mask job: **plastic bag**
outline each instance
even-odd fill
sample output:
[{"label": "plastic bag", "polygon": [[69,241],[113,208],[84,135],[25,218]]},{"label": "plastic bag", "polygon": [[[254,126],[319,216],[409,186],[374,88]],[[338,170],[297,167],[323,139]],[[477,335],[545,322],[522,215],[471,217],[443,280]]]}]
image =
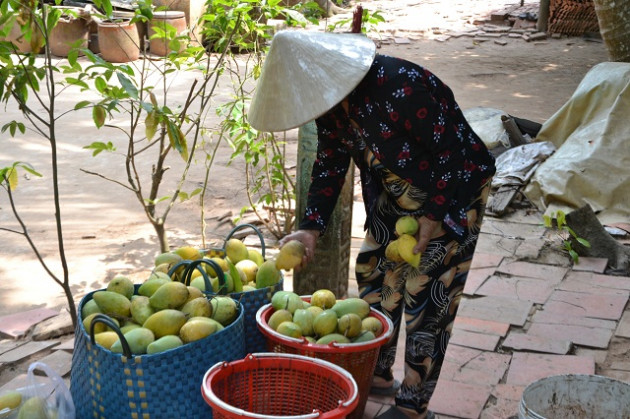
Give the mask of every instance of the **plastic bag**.
[{"label": "plastic bag", "polygon": [[[68,388],[59,374],[46,364],[41,362],[35,362],[29,365],[27,376],[28,386],[15,390],[22,395],[20,407],[11,410],[6,417],[8,419],[29,419],[33,418],[42,419],[75,419],[75,410],[72,398]],[[35,375],[35,370],[38,370],[46,374],[43,376]],[[4,419],[6,416],[0,416]]]}]

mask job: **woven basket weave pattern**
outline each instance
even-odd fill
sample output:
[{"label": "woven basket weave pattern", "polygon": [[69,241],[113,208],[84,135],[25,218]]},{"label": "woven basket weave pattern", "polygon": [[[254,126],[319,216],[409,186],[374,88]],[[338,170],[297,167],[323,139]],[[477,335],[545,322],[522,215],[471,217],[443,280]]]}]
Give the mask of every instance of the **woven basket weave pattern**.
[{"label": "woven basket weave pattern", "polygon": [[242,306],[236,320],[222,330],[205,338],[159,354],[135,356],[128,358],[92,344],[82,322],[80,313],[84,304],[93,298],[91,293],[84,298],[79,306],[78,326],[75,331],[75,341],[71,375],[71,391],[78,418],[162,418],[211,417],[211,410],[199,392],[204,373],[214,364],[221,361],[241,359],[245,356],[244,317]]}]

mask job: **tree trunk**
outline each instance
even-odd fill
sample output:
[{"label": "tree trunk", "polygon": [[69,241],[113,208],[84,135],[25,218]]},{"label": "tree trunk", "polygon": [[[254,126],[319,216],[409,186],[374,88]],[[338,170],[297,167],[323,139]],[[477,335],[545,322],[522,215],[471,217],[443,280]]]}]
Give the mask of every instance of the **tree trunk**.
[{"label": "tree trunk", "polygon": [[595,10],[598,20],[601,34],[607,49],[611,61],[624,62],[630,62],[630,1],[626,0],[593,0]]},{"label": "tree trunk", "polygon": [[630,274],[630,248],[623,245],[618,242],[606,231],[597,218],[591,207],[587,204],[579,209],[566,214],[566,224],[576,233],[577,237],[583,238],[589,242],[590,248],[584,246],[571,236],[571,246],[578,254],[582,256],[604,258],[608,259],[608,266],[617,272],[624,275]]},{"label": "tree trunk", "polygon": [[[326,232],[318,241],[313,262],[299,272],[294,274],[293,285],[294,291],[301,295],[309,295],[319,289],[329,289],[339,298],[346,297],[348,288],[349,260],[350,256],[354,166],[352,164],[346,176],[346,180],[332,215]],[[311,122],[299,128],[296,197],[296,220],[298,224],[304,213],[310,184],[312,167],[316,156],[317,144],[317,132],[315,123]]]}]

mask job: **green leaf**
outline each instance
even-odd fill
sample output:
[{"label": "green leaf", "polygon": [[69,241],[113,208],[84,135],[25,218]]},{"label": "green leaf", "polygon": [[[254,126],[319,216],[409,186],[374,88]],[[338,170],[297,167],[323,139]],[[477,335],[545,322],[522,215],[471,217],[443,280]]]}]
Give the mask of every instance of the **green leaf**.
[{"label": "green leaf", "polygon": [[577,237],[576,236],[576,240],[583,246],[587,248],[590,248],[591,246],[589,241],[583,238]]},{"label": "green leaf", "polygon": [[548,228],[552,228],[552,220],[550,216],[548,215],[543,215],[543,223],[544,227]]},{"label": "green leaf", "polygon": [[74,110],[78,110],[86,107],[90,105],[92,103],[89,101],[81,101],[75,105]]},{"label": "green leaf", "polygon": [[157,113],[154,111],[148,113],[147,117],[145,120],[145,133],[148,140],[151,140],[154,136],[157,130],[159,119]]},{"label": "green leaf", "polygon": [[556,215],[557,224],[559,229],[561,229],[566,225],[566,221],[565,214],[564,212],[559,210]]},{"label": "green leaf", "polygon": [[138,99],[138,90],[127,76],[120,72],[117,72],[116,74],[121,85],[125,91],[130,97],[134,99]]},{"label": "green leaf", "polygon": [[106,111],[104,107],[100,105],[96,105],[92,110],[92,114],[93,120],[97,128],[99,128],[103,126],[105,122],[106,115]]},{"label": "green leaf", "polygon": [[579,261],[579,257],[578,253],[571,249],[570,251],[569,249],[569,254],[574,263],[577,263]]},{"label": "green leaf", "polygon": [[6,175],[8,182],[8,183],[10,190],[14,190],[17,186],[18,182],[18,175],[17,171],[15,167],[9,169],[7,174]]},{"label": "green leaf", "polygon": [[116,150],[112,142],[105,143],[101,142],[94,142],[89,145],[82,147],[85,149],[89,149],[93,150],[92,156],[94,157],[103,151],[109,151],[111,152]]},{"label": "green leaf", "polygon": [[171,146],[177,150],[184,161],[188,161],[188,153],[186,139],[183,133],[180,128],[171,121],[168,121],[167,126],[167,132]]},{"label": "green leaf", "polygon": [[103,77],[97,77],[95,80],[95,87],[100,93],[104,93],[107,87],[107,83]]}]

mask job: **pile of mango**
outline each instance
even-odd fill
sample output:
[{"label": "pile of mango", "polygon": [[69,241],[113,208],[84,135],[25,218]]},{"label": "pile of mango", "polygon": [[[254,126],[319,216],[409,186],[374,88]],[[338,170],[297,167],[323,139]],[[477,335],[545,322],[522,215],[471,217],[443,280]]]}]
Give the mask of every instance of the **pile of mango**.
[{"label": "pile of mango", "polygon": [[[58,414],[57,409],[48,405],[44,399],[37,396],[25,397],[18,391],[12,390],[0,395],[0,418],[33,419],[42,419],[57,418]],[[17,415],[13,414],[17,411]]]},{"label": "pile of mango", "polygon": [[272,297],[271,304],[273,311],[266,323],[270,328],[283,335],[294,338],[303,338],[310,343],[326,345],[333,342],[342,343],[358,343],[367,342],[377,338],[383,331],[383,325],[377,317],[370,316],[370,306],[365,300],[358,298],[350,298],[338,300],[332,291],[325,289],[321,289],[314,292],[308,302],[295,293],[288,291],[277,291]]},{"label": "pile of mango", "polygon": [[[203,291],[210,291],[217,293],[245,292],[276,285],[281,280],[281,269],[291,269],[297,257],[301,263],[304,250],[302,245],[301,253],[298,245],[284,246],[275,259],[265,260],[260,252],[254,248],[248,248],[240,239],[230,238],[225,245],[225,257],[214,256],[207,258],[203,251],[190,246],[182,246],[170,252],[162,253],[155,258],[154,274],[160,276],[168,275],[176,265],[184,261],[196,261],[204,258],[213,262],[221,268],[226,283],[221,285],[217,271],[210,263],[201,263],[191,273],[189,278],[183,278],[186,266],[181,266],[171,273],[172,279],[180,282],[189,281],[190,285]],[[207,289],[203,274],[199,269],[203,269],[209,278],[212,290]]]},{"label": "pile of mango", "polygon": [[[91,299],[84,303],[81,310],[84,328],[89,334],[92,321],[98,313],[107,315],[118,325],[134,355],[159,353],[206,337],[221,330],[235,320],[238,315],[238,305],[232,298],[224,296],[214,296],[210,300],[198,289],[159,275],[153,275],[138,288],[134,295],[135,288],[131,280],[124,276],[117,276],[109,282],[106,290],[96,291]],[[98,321],[94,327],[96,343],[116,353],[123,353],[122,345],[118,335],[105,324]]]}]

